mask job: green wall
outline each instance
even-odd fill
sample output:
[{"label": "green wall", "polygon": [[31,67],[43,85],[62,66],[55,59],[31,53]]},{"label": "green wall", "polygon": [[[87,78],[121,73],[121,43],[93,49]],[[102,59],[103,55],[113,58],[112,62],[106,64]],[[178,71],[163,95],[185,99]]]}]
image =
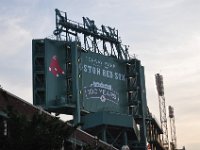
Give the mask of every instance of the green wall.
[{"label": "green wall", "polygon": [[83,93],[82,97],[83,101],[82,105],[84,109],[92,112],[103,111],[111,111],[116,112],[127,113],[127,104],[126,89],[125,68],[125,64],[120,61],[114,57],[110,57],[99,54],[92,52],[85,52],[81,53],[81,62],[82,84],[82,89]]}]

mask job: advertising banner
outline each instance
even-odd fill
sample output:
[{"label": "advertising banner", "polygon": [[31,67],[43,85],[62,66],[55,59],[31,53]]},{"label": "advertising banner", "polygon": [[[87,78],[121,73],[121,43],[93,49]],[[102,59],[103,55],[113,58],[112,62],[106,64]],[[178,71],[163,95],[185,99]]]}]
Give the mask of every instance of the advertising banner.
[{"label": "advertising banner", "polygon": [[83,101],[83,108],[87,110],[92,112],[101,111],[107,111],[120,112],[124,113],[127,111],[125,108],[127,98],[126,97],[126,87],[125,70],[125,66],[121,61],[114,57],[110,57],[95,53],[91,52],[86,52],[81,54],[81,60],[82,64],[81,68],[82,78],[82,89],[83,93],[82,97]]}]

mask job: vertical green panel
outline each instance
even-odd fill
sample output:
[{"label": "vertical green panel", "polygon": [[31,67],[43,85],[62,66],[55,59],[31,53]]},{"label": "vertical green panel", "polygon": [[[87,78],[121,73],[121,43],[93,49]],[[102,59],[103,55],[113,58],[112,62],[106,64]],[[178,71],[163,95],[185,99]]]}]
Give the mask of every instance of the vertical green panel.
[{"label": "vertical green panel", "polygon": [[127,113],[127,100],[126,89],[125,68],[125,64],[120,61],[114,57],[103,56],[103,55],[91,52],[84,52],[81,54],[82,62],[82,89],[83,93],[82,97],[83,101],[83,108],[88,111],[94,112],[101,111],[111,111],[116,112]]},{"label": "vertical green panel", "polygon": [[45,40],[45,62],[46,68],[45,66],[46,82],[46,96],[47,106],[50,106],[61,105],[65,104],[66,98],[65,96],[66,92],[65,73],[66,75],[65,64],[66,64],[65,60],[66,56],[66,52],[64,42],[58,41],[54,41],[46,39]]},{"label": "vertical green panel", "polygon": [[75,102],[76,100],[76,109],[74,113],[74,122],[75,124],[80,123],[81,118],[80,109],[80,90],[79,73],[79,60],[78,62],[79,57],[78,42],[76,41],[72,43],[71,42],[72,54],[72,77],[73,87],[72,85],[73,92],[72,97]]},{"label": "vertical green panel", "polygon": [[45,101],[45,75],[44,71],[45,67],[44,63],[45,51],[44,40],[40,39],[42,40],[33,40],[32,43],[32,58],[33,80],[33,104],[36,105],[45,106],[46,102]]}]

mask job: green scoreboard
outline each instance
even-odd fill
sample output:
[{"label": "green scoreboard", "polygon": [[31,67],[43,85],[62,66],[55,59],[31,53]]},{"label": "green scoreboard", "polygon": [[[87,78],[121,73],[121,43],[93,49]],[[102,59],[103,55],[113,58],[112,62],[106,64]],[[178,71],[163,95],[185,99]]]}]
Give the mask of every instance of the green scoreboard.
[{"label": "green scoreboard", "polygon": [[[66,107],[66,110],[70,105],[70,108],[73,104],[76,108],[77,97],[79,99],[80,105],[79,104],[80,110],[91,112],[108,111],[112,112],[127,113],[127,85],[125,73],[126,71],[126,66],[124,62],[120,60],[113,56],[107,56],[97,53],[89,51],[84,51],[77,47],[77,43],[75,42],[68,43],[65,41],[60,41],[45,39],[41,40],[33,40],[33,104],[41,106],[47,109],[54,107]],[[77,58],[73,53],[78,53]],[[75,75],[77,70],[78,77]],[[78,97],[74,95],[78,93]],[[76,87],[76,83],[78,83]]]},{"label": "green scoreboard", "polygon": [[83,108],[91,112],[101,111],[126,112],[125,105],[127,104],[126,89],[125,66],[124,64],[114,57],[105,56],[103,55],[88,51],[89,52],[81,53],[81,64],[82,82],[82,86],[81,90],[83,91],[82,100],[83,98]]},{"label": "green scoreboard", "polygon": [[55,41],[46,39],[43,39],[39,40],[33,40],[32,43],[32,50],[33,78],[33,104],[41,106],[47,108],[50,106],[57,105],[57,104],[62,102],[62,100],[64,105],[65,103],[65,92],[66,94],[65,74],[66,70],[65,69],[65,59],[66,53],[65,46],[63,42]]}]

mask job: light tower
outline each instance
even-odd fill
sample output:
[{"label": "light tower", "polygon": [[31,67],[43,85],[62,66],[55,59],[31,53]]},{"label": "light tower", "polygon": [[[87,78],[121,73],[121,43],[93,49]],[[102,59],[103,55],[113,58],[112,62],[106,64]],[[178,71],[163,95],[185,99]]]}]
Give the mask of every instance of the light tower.
[{"label": "light tower", "polygon": [[167,150],[169,149],[168,134],[167,122],[166,113],[165,99],[164,92],[163,77],[163,76],[157,73],[155,76],[156,83],[158,95],[159,103],[160,117],[161,127],[163,131],[162,138],[163,145],[165,148]]},{"label": "light tower", "polygon": [[169,111],[170,125],[171,136],[171,140],[170,144],[171,150],[175,150],[177,146],[176,133],[175,119],[174,112],[174,108],[171,106],[168,107]]}]

